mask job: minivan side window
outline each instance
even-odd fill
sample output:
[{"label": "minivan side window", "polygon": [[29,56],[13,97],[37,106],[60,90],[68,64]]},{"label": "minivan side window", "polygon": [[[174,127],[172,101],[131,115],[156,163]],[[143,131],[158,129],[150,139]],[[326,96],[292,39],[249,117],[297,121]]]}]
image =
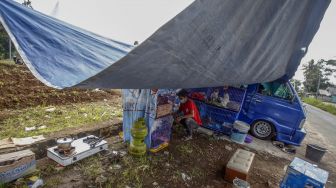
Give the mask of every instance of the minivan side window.
[{"label": "minivan side window", "polygon": [[258,92],[259,93],[263,95],[275,97],[287,100],[291,100],[293,98],[293,94],[288,84],[286,83],[281,83],[272,82],[268,83],[263,83],[259,85]]}]

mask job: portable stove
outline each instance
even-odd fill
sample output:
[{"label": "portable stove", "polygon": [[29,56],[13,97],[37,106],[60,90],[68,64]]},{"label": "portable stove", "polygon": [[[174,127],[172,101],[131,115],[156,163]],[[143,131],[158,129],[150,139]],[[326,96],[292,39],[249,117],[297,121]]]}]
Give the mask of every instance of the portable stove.
[{"label": "portable stove", "polygon": [[99,152],[108,148],[107,142],[101,138],[91,135],[86,137],[85,137],[72,141],[71,146],[72,147],[61,148],[63,147],[55,146],[47,149],[47,156],[58,163],[63,166],[67,166],[87,157],[91,156]]}]

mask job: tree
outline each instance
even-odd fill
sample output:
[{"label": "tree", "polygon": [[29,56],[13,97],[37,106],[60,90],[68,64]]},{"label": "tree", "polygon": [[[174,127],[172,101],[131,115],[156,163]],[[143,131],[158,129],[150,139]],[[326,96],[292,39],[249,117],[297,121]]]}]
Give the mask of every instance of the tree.
[{"label": "tree", "polygon": [[298,92],[301,90],[301,86],[302,84],[300,80],[295,79],[291,79],[290,81],[292,85],[293,85],[295,90]]},{"label": "tree", "polygon": [[0,25],[0,59],[4,59],[9,57],[9,38],[7,33],[1,24]]},{"label": "tree", "polygon": [[328,60],[326,61],[322,59],[321,61],[325,63],[325,69],[324,67],[325,74],[329,79],[332,75],[335,79],[336,77],[335,73],[336,71],[336,60]]},{"label": "tree", "polygon": [[335,73],[336,67],[336,61],[334,60],[328,60],[320,59],[320,60],[316,62],[313,60],[309,61],[308,63],[303,65],[304,75],[305,80],[304,80],[303,84],[306,92],[317,93],[318,89],[325,89],[328,87],[333,85],[330,81],[330,77]]}]

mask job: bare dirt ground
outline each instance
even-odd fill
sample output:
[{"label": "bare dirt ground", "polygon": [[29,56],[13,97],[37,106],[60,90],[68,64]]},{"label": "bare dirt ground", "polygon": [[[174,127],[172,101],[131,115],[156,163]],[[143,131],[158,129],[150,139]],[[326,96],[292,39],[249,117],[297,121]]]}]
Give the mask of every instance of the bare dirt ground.
[{"label": "bare dirt ground", "polygon": [[[0,62],[0,111],[7,109],[17,109],[30,107],[40,105],[59,105],[86,102],[99,101],[105,99],[109,99],[113,98],[117,91],[107,90],[102,91],[86,90],[75,89],[59,90],[53,89],[46,86],[34,77],[30,71],[23,65],[18,65],[7,63]],[[1,112],[0,117],[1,119]]]},{"label": "bare dirt ground", "polygon": [[[167,187],[206,187],[210,188],[225,187],[231,187],[233,185],[223,180],[223,170],[226,164],[237,148],[248,148],[223,140],[216,140],[210,137],[198,134],[193,140],[187,141],[181,141],[185,132],[176,126],[173,130],[172,141],[167,149],[156,154],[149,154],[142,158],[135,158],[127,154],[124,157],[113,155],[112,151],[127,152],[127,147],[118,136],[112,137],[108,139],[109,145],[109,151],[101,153],[65,168],[60,168],[52,161],[48,159],[43,159],[38,162],[38,167],[42,176],[46,183],[45,187],[60,187],[64,188],[81,187]],[[276,157],[268,153],[248,149],[256,154],[252,167],[250,171],[249,182],[252,186],[257,188],[278,187],[284,173],[284,168],[290,161],[282,158]],[[13,184],[13,188],[21,184]]]}]

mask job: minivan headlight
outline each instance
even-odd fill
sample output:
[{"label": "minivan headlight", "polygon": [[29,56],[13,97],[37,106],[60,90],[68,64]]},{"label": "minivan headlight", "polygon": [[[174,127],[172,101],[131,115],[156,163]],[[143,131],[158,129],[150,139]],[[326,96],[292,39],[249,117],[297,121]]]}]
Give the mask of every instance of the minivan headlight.
[{"label": "minivan headlight", "polygon": [[302,129],[304,124],[306,120],[307,119],[302,119],[299,126],[299,129]]}]

